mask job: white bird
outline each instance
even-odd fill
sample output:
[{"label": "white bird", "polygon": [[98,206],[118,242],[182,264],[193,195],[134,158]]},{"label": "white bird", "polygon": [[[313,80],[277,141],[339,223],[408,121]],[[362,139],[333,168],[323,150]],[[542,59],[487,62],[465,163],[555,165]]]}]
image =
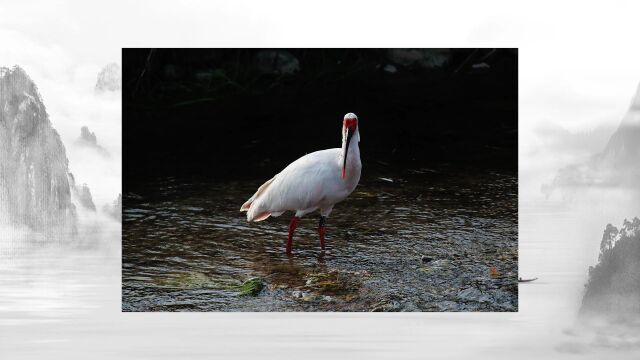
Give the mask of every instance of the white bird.
[{"label": "white bird", "polygon": [[318,151],[306,155],[296,160],[271,179],[264,183],[251,198],[242,205],[240,211],[247,211],[247,221],[262,221],[271,216],[276,217],[289,210],[296,212],[290,223],[285,254],[291,255],[292,242],[293,234],[301,217],[319,209],[320,213],[319,233],[321,248],[325,249],[324,237],[326,232],[325,223],[335,204],[347,198],[357,186],[361,173],[361,164],[359,146],[360,137],[357,116],[351,112],[344,116],[342,131],[342,147]]}]

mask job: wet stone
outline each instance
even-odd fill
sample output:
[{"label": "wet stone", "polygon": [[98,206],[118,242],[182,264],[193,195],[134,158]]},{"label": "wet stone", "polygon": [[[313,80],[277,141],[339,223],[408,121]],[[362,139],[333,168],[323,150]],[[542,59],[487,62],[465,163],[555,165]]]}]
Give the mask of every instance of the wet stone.
[{"label": "wet stone", "polygon": [[294,290],[291,294],[294,298],[298,298],[300,299],[308,295],[307,294],[307,293],[303,291],[299,290]]}]

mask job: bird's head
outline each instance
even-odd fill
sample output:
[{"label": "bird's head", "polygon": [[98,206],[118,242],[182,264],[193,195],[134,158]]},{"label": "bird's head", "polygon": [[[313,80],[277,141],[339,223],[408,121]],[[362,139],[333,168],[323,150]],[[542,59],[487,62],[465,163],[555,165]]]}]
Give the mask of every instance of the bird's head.
[{"label": "bird's head", "polygon": [[352,137],[358,129],[358,120],[357,116],[353,113],[348,113],[344,116],[343,123],[343,127],[342,131],[343,137],[343,161],[342,178],[346,178],[346,164],[349,147]]},{"label": "bird's head", "polygon": [[358,120],[357,116],[353,113],[349,113],[344,116],[343,125],[343,129],[348,129],[352,131],[353,133],[357,129],[358,121]]}]

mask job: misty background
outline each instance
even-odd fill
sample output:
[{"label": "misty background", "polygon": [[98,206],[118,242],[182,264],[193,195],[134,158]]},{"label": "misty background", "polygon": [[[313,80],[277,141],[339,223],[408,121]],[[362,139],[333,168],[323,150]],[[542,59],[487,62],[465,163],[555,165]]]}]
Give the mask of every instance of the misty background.
[{"label": "misty background", "polygon": [[[44,236],[41,243],[52,241],[59,244],[80,244],[91,247],[105,246],[75,234],[100,227],[101,222],[112,228],[119,228],[119,202],[121,183],[120,106],[119,91],[108,90],[102,82],[115,80],[120,87],[120,67],[114,64],[118,73],[108,75],[100,70],[84,79],[81,67],[68,69],[75,74],[69,78],[45,71],[37,65],[26,69],[15,63],[2,69],[3,128],[2,191],[2,225],[6,236],[1,247],[10,254],[14,249],[26,246],[26,239],[15,241],[13,234],[32,234],[36,237]],[[118,244],[113,240],[106,244],[113,249]],[[30,69],[35,75],[35,79],[28,73]],[[43,88],[38,85],[38,79],[44,84]]]}]

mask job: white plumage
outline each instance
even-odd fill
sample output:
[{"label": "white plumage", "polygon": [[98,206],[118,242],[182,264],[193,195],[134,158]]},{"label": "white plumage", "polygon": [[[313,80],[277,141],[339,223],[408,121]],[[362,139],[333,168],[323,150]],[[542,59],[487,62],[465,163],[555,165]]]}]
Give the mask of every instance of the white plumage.
[{"label": "white plumage", "polygon": [[247,211],[247,221],[261,221],[266,219],[270,216],[278,216],[288,210],[296,212],[290,227],[289,241],[286,249],[289,254],[292,234],[299,218],[316,210],[320,210],[321,218],[320,229],[321,245],[324,245],[324,222],[332,210],[334,205],[349,196],[358,184],[361,171],[361,164],[358,144],[360,140],[357,118],[355,114],[350,113],[344,116],[342,133],[343,137],[342,147],[318,151],[306,155],[296,160],[260,187],[254,195],[241,207],[240,211]]}]

